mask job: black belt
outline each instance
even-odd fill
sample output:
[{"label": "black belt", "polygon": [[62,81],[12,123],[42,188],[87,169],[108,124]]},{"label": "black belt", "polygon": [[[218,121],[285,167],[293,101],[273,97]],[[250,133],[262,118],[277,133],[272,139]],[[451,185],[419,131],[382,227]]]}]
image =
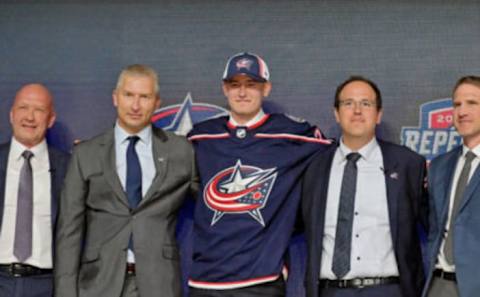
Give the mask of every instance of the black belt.
[{"label": "black belt", "polygon": [[383,278],[379,277],[377,278],[357,278],[345,280],[337,280],[319,279],[319,287],[324,289],[327,288],[361,288],[380,285],[391,284],[399,283],[399,277],[387,277]]},{"label": "black belt", "polygon": [[453,272],[447,272],[443,270],[439,269],[436,269],[434,272],[434,276],[447,280],[456,282],[456,274]]},{"label": "black belt", "polygon": [[24,277],[37,275],[52,274],[53,269],[45,269],[36,267],[31,265],[20,263],[12,263],[10,264],[0,264],[0,271],[4,272],[13,277]]},{"label": "black belt", "polygon": [[136,274],[135,263],[127,263],[126,268],[126,274],[129,275],[134,276]]}]

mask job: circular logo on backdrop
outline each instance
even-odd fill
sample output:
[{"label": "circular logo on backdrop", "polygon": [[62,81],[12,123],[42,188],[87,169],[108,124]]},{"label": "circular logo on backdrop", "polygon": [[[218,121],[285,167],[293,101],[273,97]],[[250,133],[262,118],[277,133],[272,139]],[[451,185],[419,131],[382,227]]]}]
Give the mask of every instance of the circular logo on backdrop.
[{"label": "circular logo on backdrop", "polygon": [[179,135],[185,135],[192,129],[193,125],[199,122],[215,117],[226,115],[229,114],[227,110],[221,107],[211,104],[193,102],[192,98],[189,92],[183,102],[179,104],[163,107],[155,111],[154,115],[152,117],[152,122],[155,126],[165,130],[172,131]]}]

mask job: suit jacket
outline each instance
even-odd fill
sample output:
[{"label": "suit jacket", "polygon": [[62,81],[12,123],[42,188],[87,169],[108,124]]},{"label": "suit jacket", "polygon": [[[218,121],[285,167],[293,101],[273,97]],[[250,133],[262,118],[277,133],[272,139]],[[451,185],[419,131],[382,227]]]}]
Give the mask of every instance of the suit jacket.
[{"label": "suit jacket", "polygon": [[[52,233],[54,239],[54,234],[55,224],[57,216],[58,202],[60,195],[60,191],[66,171],[69,157],[69,154],[58,150],[48,145],[48,151],[50,167],[51,191],[51,209]],[[10,142],[6,143],[0,145],[0,231],[2,225],[4,209],[5,197],[7,166],[10,149]],[[52,242],[52,248],[54,248],[54,244]]]},{"label": "suit jacket", "polygon": [[55,295],[63,297],[86,296],[118,297],[121,293],[125,277],[128,242],[132,234],[135,247],[136,273],[136,283],[141,297],[160,296],[181,296],[181,288],[178,247],[174,236],[178,210],[187,192],[198,187],[193,150],[190,144],[183,138],[153,127],[152,145],[156,174],[149,189],[136,209],[130,210],[128,200],[117,173],[116,165],[114,133],[113,129],[97,137],[76,146],[68,169],[62,194],[57,231],[55,283]]},{"label": "suit jacket", "polygon": [[[399,271],[400,285],[404,296],[412,297],[420,296],[424,280],[418,222],[426,226],[428,205],[424,186],[425,164],[424,158],[405,147],[378,140],[383,158],[389,217],[394,252]],[[306,280],[306,291],[308,297],[319,297],[318,283],[322,256],[325,213],[330,173],[332,163],[337,146],[333,144],[326,152],[317,154],[307,170],[304,178],[302,204],[302,209],[308,253]]]},{"label": "suit jacket", "polygon": [[[461,204],[453,226],[454,230],[454,255],[456,271],[457,284],[459,291],[461,297],[477,297],[480,293],[480,282],[478,278],[478,274],[480,265],[480,167],[477,167],[468,184],[464,192]],[[450,195],[453,186],[452,183],[456,165],[462,153],[462,148],[461,146],[453,150],[436,158],[430,162],[428,184],[429,190],[430,214],[429,218],[430,224],[428,239],[427,283],[424,292],[424,296],[426,296],[430,284],[442,241],[448,215]]]}]

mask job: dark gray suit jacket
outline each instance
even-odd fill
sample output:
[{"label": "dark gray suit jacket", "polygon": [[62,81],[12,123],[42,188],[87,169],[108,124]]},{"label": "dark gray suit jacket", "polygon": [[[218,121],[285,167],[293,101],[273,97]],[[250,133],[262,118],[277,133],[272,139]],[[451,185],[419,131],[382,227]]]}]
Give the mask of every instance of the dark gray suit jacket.
[{"label": "dark gray suit jacket", "polygon": [[[66,172],[69,156],[69,154],[58,150],[48,145],[48,150],[50,167],[51,189],[51,217],[53,232],[54,232],[57,214],[58,202],[60,195],[61,186]],[[11,142],[8,143],[0,144],[0,231],[2,226],[5,197],[5,187],[7,166]]]},{"label": "dark gray suit jacket", "polygon": [[177,212],[187,194],[198,187],[193,149],[186,139],[153,127],[152,145],[156,174],[148,191],[137,208],[130,210],[126,194],[123,189],[116,168],[115,145],[113,129],[91,140],[81,143],[75,147],[65,181],[59,215],[56,246],[55,295],[63,297],[89,296],[118,297],[121,293],[125,276],[128,243],[131,234],[135,243],[136,281],[141,297],[160,296],[172,297],[181,295],[181,278],[179,266],[179,254],[174,232],[177,220]]},{"label": "dark gray suit jacket", "polygon": [[[389,218],[394,252],[399,271],[400,285],[404,296],[413,297],[420,297],[424,281],[420,243],[419,226],[427,227],[428,205],[427,194],[424,186],[426,170],[425,161],[423,157],[404,147],[391,143],[378,140],[383,158]],[[302,207],[308,251],[306,282],[307,297],[316,297],[320,296],[318,289],[322,252],[325,212],[331,166],[337,146],[333,144],[328,150],[317,155],[313,160],[306,172],[303,187]]]}]

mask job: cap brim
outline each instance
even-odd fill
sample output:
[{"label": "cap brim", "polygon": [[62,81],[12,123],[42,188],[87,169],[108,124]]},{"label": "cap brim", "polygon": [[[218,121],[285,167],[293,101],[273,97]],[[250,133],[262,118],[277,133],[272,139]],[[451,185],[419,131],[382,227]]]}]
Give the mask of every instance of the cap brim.
[{"label": "cap brim", "polygon": [[233,75],[231,75],[223,79],[224,82],[228,82],[232,80],[235,76],[247,76],[254,80],[255,81],[265,83],[263,82],[267,82],[267,80],[263,78],[256,75],[254,75],[250,73],[240,72],[241,73],[236,73]]}]

